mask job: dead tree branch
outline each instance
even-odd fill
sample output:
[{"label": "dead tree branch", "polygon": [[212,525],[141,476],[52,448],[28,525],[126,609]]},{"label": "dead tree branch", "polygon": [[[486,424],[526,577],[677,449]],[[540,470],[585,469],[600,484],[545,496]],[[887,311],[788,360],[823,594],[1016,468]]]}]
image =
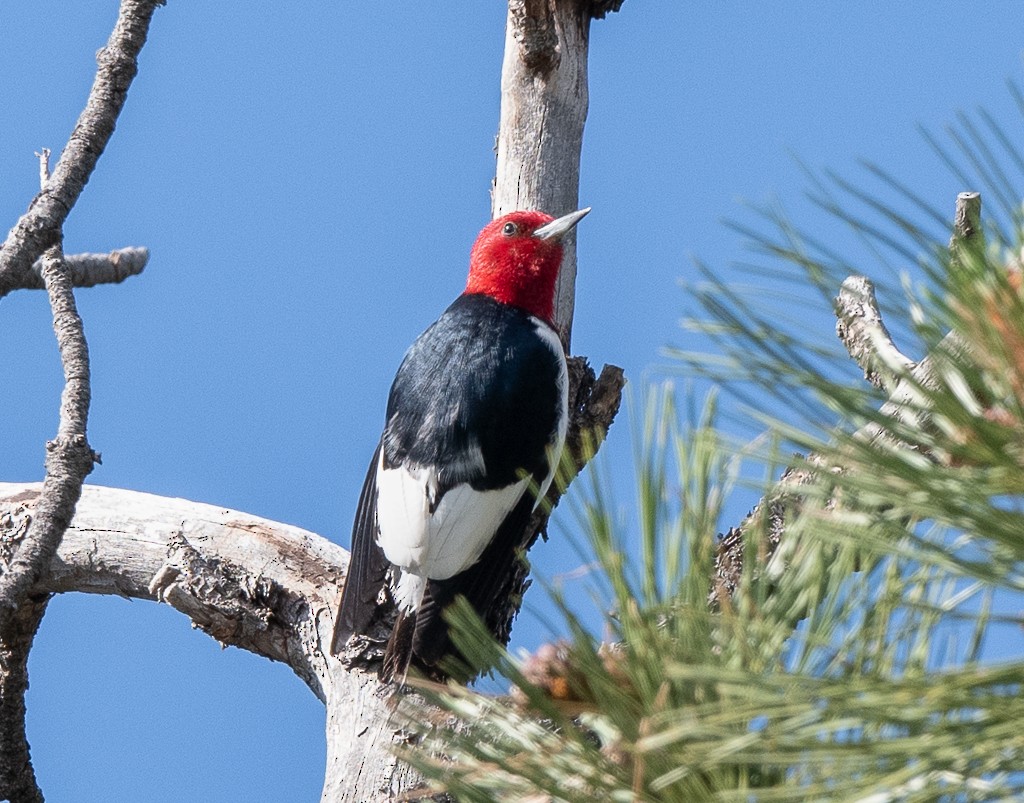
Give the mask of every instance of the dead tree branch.
[{"label": "dead tree branch", "polygon": [[[189,617],[196,626],[225,645],[236,646],[288,665],[326,705],[328,757],[323,799],[332,803],[390,799],[415,785],[416,777],[387,751],[394,738],[402,738],[391,724],[390,692],[370,673],[350,671],[329,653],[337,595],[348,564],[348,553],[340,546],[314,533],[240,512],[193,502],[118,489],[85,485],[72,522],[50,566],[34,590],[44,601],[53,593],[78,592],[116,595],[165,602]],[[36,512],[42,489],[40,484],[0,483],[0,560],[11,545],[21,539]]]},{"label": "dead tree branch", "polygon": [[90,394],[88,353],[81,320],[77,313],[69,277],[59,243],[49,248],[44,256],[41,273],[48,292],[65,379],[57,436],[47,444],[46,476],[34,515],[19,531],[21,537],[0,542],[3,572],[0,576],[0,703],[4,715],[0,728],[0,797],[30,801],[43,798],[36,784],[25,737],[25,715],[24,694],[27,687],[27,660],[33,637],[46,606],[46,595],[40,596],[34,588],[49,566],[73,514],[85,478],[97,460],[85,437]]},{"label": "dead tree branch", "polygon": [[[90,96],[52,176],[49,170],[49,149],[39,152],[40,191],[0,248],[0,297],[17,288],[42,284],[48,294],[65,379],[56,438],[46,444],[45,479],[31,515],[21,519],[13,529],[5,526],[0,531],[0,771],[0,797],[16,803],[35,803],[44,799],[35,778],[25,732],[25,699],[28,654],[50,595],[37,586],[50,567],[74,514],[85,478],[98,458],[87,442],[86,433],[90,396],[90,371],[87,345],[73,295],[74,280],[62,250],[62,227],[107,143],[137,68],[137,60],[157,1],[123,0],[113,34],[98,58],[100,65]],[[128,259],[140,268],[146,261],[137,254]],[[0,525],[10,521],[0,516]]]},{"label": "dead tree branch", "polygon": [[97,55],[99,66],[87,103],[55,168],[24,214],[9,233],[0,251],[0,297],[26,284],[34,262],[48,248],[59,242],[64,221],[77,201],[112,133],[132,82],[137,72],[137,58],[146,38],[153,13],[163,0],[123,0],[116,25],[107,44]]},{"label": "dead tree branch", "polygon": [[[109,594],[163,602],[186,614],[201,629],[225,645],[234,645],[289,665],[322,701],[325,697],[326,658],[338,585],[348,563],[347,551],[327,539],[304,530],[224,508],[125,490],[85,485],[72,523],[35,590],[46,594],[70,592]],[[44,488],[41,484],[0,483],[0,559],[18,542],[37,515]]]},{"label": "dead tree branch", "polygon": [[[141,247],[127,247],[104,254],[98,253],[84,253],[67,255],[64,259],[71,284],[76,288],[87,288],[103,284],[114,284],[122,282],[129,277],[142,273],[148,262],[149,250]],[[21,283],[11,289],[44,289],[45,285],[42,276],[42,259],[35,262],[30,270],[21,276]]]},{"label": "dead tree branch", "polygon": [[0,576],[0,623],[8,612],[19,605],[27,591],[36,584],[55,553],[58,544],[72,518],[81,487],[97,457],[87,443],[86,430],[90,396],[88,351],[81,320],[77,312],[71,285],[59,244],[49,248],[43,259],[42,275],[48,291],[65,379],[60,408],[60,418],[56,437],[46,445],[46,477],[37,509],[24,535]]},{"label": "dead tree branch", "polygon": [[[928,426],[928,400],[923,390],[935,387],[937,380],[934,356],[928,356],[916,363],[902,354],[892,342],[877,306],[872,285],[866,278],[854,276],[845,281],[836,302],[839,335],[853,358],[865,370],[865,378],[876,386],[889,392],[889,400],[879,409],[883,416],[908,426],[923,428]],[[744,535],[756,527],[762,527],[767,537],[766,549],[759,559],[766,566],[785,535],[787,523],[804,500],[801,487],[818,481],[822,471],[835,470],[821,456],[811,455],[803,467],[787,469],[774,487],[739,526],[731,528],[719,542],[716,552],[710,601],[716,606],[738,588],[743,569]],[[951,269],[955,270],[971,254],[980,254],[984,249],[983,231],[980,222],[981,198],[977,192],[962,192],[957,197],[954,227],[950,245]],[[853,435],[871,442],[891,438],[890,428],[872,421]],[[951,331],[939,344],[936,352],[947,355],[961,352],[965,347],[959,335]]]},{"label": "dead tree branch", "polygon": [[[81,439],[62,426],[54,447],[54,466],[43,485],[0,485],[0,565],[19,560],[47,563],[40,573],[9,572],[10,582],[39,602],[39,617],[50,594],[71,591],[120,594],[163,602],[176,608],[214,638],[288,664],[326,705],[328,756],[322,800],[334,802],[392,799],[416,786],[417,776],[388,750],[406,736],[392,724],[389,690],[373,674],[346,666],[329,651],[340,581],[348,561],[343,549],[316,535],[233,511],[125,491],[85,486],[75,509],[75,471],[85,472],[94,457],[84,437],[89,367],[85,363],[69,373],[69,388],[76,381],[86,392],[64,400],[62,408],[81,428]],[[502,119],[493,209],[495,216],[513,208],[540,208],[557,215],[577,207],[580,152],[587,105],[586,62],[590,18],[617,9],[622,0],[511,0],[502,85]],[[60,243],[62,226],[108,141],[137,67],[137,58],[158,0],[123,0],[117,26],[99,57],[100,66],[88,103],[52,175],[0,249],[0,297],[17,288],[37,286],[31,265],[44,251]],[[573,358],[569,452],[579,469],[600,442],[617,412],[623,379],[620,370],[607,366],[596,379],[584,360]],[[24,663],[39,618],[22,603],[0,648],[8,682],[0,711],[11,727],[0,727],[0,747],[12,763],[28,757],[23,728]],[[122,277],[123,261],[142,270],[146,254],[140,250],[104,257],[78,257],[83,273],[76,275],[65,263],[58,274],[69,294],[71,286]],[[571,331],[575,277],[575,247],[569,243],[556,303],[556,316],[566,345]],[[35,532],[66,532],[39,551],[31,547]],[[16,800],[42,800],[30,773],[27,795]],[[49,510],[53,484],[59,484],[61,505]],[[524,588],[525,577],[510,578],[510,591]],[[492,613],[511,618],[518,605]],[[17,787],[0,774],[7,785],[0,794]],[[529,537],[544,529],[541,520]],[[67,460],[73,467],[57,470]]]}]

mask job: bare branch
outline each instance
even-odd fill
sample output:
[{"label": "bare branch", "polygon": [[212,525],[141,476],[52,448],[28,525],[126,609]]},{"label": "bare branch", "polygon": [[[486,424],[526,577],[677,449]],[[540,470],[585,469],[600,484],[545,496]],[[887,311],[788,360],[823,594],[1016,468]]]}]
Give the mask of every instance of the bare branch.
[{"label": "bare branch", "polygon": [[122,0],[118,20],[107,44],[98,54],[99,67],[86,105],[52,175],[7,237],[0,251],[0,297],[26,284],[25,276],[31,269],[33,263],[46,249],[59,242],[64,221],[80,195],[114,130],[117,117],[122,109],[131,83],[137,72],[137,58],[146,38],[153,13],[163,0]]},{"label": "bare branch", "polygon": [[34,154],[39,161],[40,190],[44,189],[48,181],[50,176],[49,159],[51,152],[49,148],[44,148]]},{"label": "bare branch", "polygon": [[72,518],[85,476],[90,472],[97,457],[86,441],[86,427],[90,394],[88,349],[59,244],[49,249],[43,259],[42,275],[50,297],[54,329],[57,337],[65,378],[65,386],[62,393],[58,431],[54,440],[47,443],[46,476],[37,510],[16,552],[0,576],[0,622],[5,615],[4,609],[12,610],[21,604],[27,591],[36,584],[55,553],[61,538]]},{"label": "bare branch", "polygon": [[850,355],[864,371],[865,379],[877,388],[892,392],[900,379],[916,364],[897,349],[883,321],[876,299],[873,282],[862,276],[851,276],[844,281],[836,301],[837,319],[837,333]]},{"label": "bare branch", "polygon": [[[859,360],[854,348],[847,347],[870,381],[872,370],[878,375],[879,386],[889,391],[890,397],[880,409],[882,414],[909,427],[926,428],[929,424],[927,389],[936,387],[938,381],[936,357],[962,353],[966,346],[957,332],[949,332],[939,344],[935,353],[915,363],[900,353],[892,343],[875,303],[873,289],[867,280],[852,276],[844,284],[836,305],[841,321],[837,328],[844,343],[848,338],[863,343],[864,351]],[[714,605],[721,604],[738,586],[742,573],[744,549],[744,534],[757,525],[764,526],[768,543],[758,562],[767,565],[785,534],[787,523],[803,501],[801,487],[817,481],[823,471],[838,470],[816,455],[810,455],[802,468],[788,468],[774,487],[739,526],[731,528],[718,545],[715,558],[714,579],[709,601]],[[958,270],[970,259],[984,252],[980,193],[964,192],[957,196],[954,229],[950,243],[951,269]],[[852,436],[870,442],[892,439],[890,427],[871,421]],[[862,332],[843,332],[842,315],[851,316],[847,328],[862,326]]]},{"label": "bare branch", "polygon": [[[69,278],[74,288],[87,288],[102,284],[112,284],[119,283],[131,276],[140,274],[148,264],[149,250],[141,247],[129,247],[115,250],[105,254],[95,253],[85,253],[69,255],[65,257]],[[11,289],[44,289],[45,286],[41,275],[42,259],[35,262],[31,269],[20,278],[22,283]]]},{"label": "bare branch", "polygon": [[[195,625],[224,644],[236,646],[288,665],[326,705],[328,755],[323,800],[332,803],[387,799],[417,784],[416,776],[388,752],[388,747],[405,735],[391,724],[390,690],[368,672],[349,671],[329,653],[337,594],[348,563],[347,551],[329,540],[299,528],[220,507],[117,489],[86,485],[55,559],[35,590],[44,600],[50,593],[77,592],[117,595],[164,602],[190,617]],[[0,564],[21,539],[36,510],[42,488],[39,484],[0,483]],[[0,740],[7,723],[0,717]]]},{"label": "bare branch", "polygon": [[[332,628],[333,608],[340,580],[347,565],[347,554],[343,548],[309,531],[220,507],[123,490],[85,485],[73,521],[36,590],[47,593],[80,592],[115,595],[162,601],[187,614],[197,626],[224,644],[234,645],[288,664],[322,700],[326,655]],[[0,562],[20,538],[38,513],[43,487],[39,484],[0,483]]]},{"label": "bare branch", "polygon": [[57,437],[47,444],[46,476],[34,516],[20,528],[17,548],[9,541],[7,550],[0,550],[4,565],[0,580],[0,678],[0,713],[4,714],[0,732],[0,796],[14,800],[43,800],[35,780],[25,739],[24,694],[27,684],[27,661],[31,643],[46,606],[46,595],[34,600],[30,598],[34,586],[47,569],[72,518],[85,476],[91,471],[95,457],[85,438],[90,393],[88,351],[59,243],[46,250],[40,271],[48,292],[65,379]]}]

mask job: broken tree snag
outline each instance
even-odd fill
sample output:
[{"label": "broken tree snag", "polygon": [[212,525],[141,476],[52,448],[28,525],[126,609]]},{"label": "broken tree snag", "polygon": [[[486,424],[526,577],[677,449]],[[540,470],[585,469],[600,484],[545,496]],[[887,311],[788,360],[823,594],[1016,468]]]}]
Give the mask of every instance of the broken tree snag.
[{"label": "broken tree snag", "polygon": [[[965,352],[967,346],[957,332],[951,331],[940,342],[933,352],[916,362],[899,351],[892,341],[878,308],[871,281],[854,275],[845,280],[836,302],[837,332],[852,357],[864,370],[866,380],[889,393],[888,400],[880,407],[880,414],[903,427],[924,430],[931,426],[927,390],[937,387],[938,380],[936,362]],[[767,537],[765,551],[757,557],[761,565],[767,565],[786,533],[787,525],[806,497],[801,487],[818,481],[825,471],[840,471],[842,466],[828,465],[820,455],[812,454],[800,467],[787,469],[773,488],[738,527],[731,528],[717,544],[713,580],[709,601],[713,607],[726,604],[738,585],[743,571],[744,538],[753,527],[762,526]],[[957,197],[952,236],[949,244],[951,280],[970,267],[984,266],[984,235],[981,223],[981,195],[976,192],[961,192]],[[852,438],[874,443],[898,443],[890,423],[869,422],[854,433]]]},{"label": "broken tree snag", "polygon": [[[502,72],[502,92],[495,181],[492,196],[492,216],[496,218],[518,209],[539,209],[556,217],[578,209],[578,187],[583,131],[588,109],[587,66],[590,16],[584,3],[577,0],[510,0]],[[564,259],[556,288],[555,320],[564,344],[568,349],[572,324],[576,267],[575,235],[568,236],[564,243]]]},{"label": "broken tree snag", "polygon": [[963,262],[965,249],[980,254],[984,251],[984,235],[981,223],[981,193],[970,191],[959,193],[956,200],[956,206],[954,228],[950,243],[951,256],[954,264]]}]

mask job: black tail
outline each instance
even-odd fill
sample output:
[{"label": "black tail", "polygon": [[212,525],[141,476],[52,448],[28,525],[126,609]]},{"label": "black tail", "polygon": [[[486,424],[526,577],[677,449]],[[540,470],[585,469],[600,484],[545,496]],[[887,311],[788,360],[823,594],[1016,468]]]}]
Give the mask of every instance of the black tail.
[{"label": "black tail", "polygon": [[[457,680],[468,680],[485,667],[469,667],[467,660],[454,648],[443,613],[458,596],[464,596],[478,614],[487,622],[505,620],[509,615],[495,616],[495,606],[505,610],[512,603],[505,597],[507,581],[513,573],[534,504],[532,495],[526,493],[499,527],[493,539],[476,563],[461,573],[449,579],[428,581],[425,592],[415,611],[401,612],[388,643],[380,676],[382,680],[402,680],[411,664],[432,679],[440,681],[448,676],[440,667],[443,662],[455,669],[446,659],[450,656],[466,664],[465,672],[456,671]],[[495,632],[496,636],[506,642],[508,634]]]},{"label": "black tail", "polygon": [[403,681],[409,668],[413,655],[414,636],[416,631],[417,613],[400,610],[385,650],[385,654],[379,674],[380,681],[389,682],[396,680]]}]

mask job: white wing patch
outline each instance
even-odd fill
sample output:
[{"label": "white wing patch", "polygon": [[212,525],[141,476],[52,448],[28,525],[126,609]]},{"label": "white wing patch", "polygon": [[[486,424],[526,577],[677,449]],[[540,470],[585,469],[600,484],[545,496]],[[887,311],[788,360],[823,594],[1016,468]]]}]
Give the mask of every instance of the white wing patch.
[{"label": "white wing patch", "polygon": [[498,528],[529,486],[527,478],[498,490],[476,491],[468,484],[457,485],[447,491],[432,514],[430,510],[436,500],[438,487],[436,468],[426,467],[384,469],[382,459],[377,472],[379,544],[389,561],[402,570],[402,577],[395,591],[400,605],[407,608],[418,606],[425,584],[423,578],[438,580],[448,579],[475,564]]}]

